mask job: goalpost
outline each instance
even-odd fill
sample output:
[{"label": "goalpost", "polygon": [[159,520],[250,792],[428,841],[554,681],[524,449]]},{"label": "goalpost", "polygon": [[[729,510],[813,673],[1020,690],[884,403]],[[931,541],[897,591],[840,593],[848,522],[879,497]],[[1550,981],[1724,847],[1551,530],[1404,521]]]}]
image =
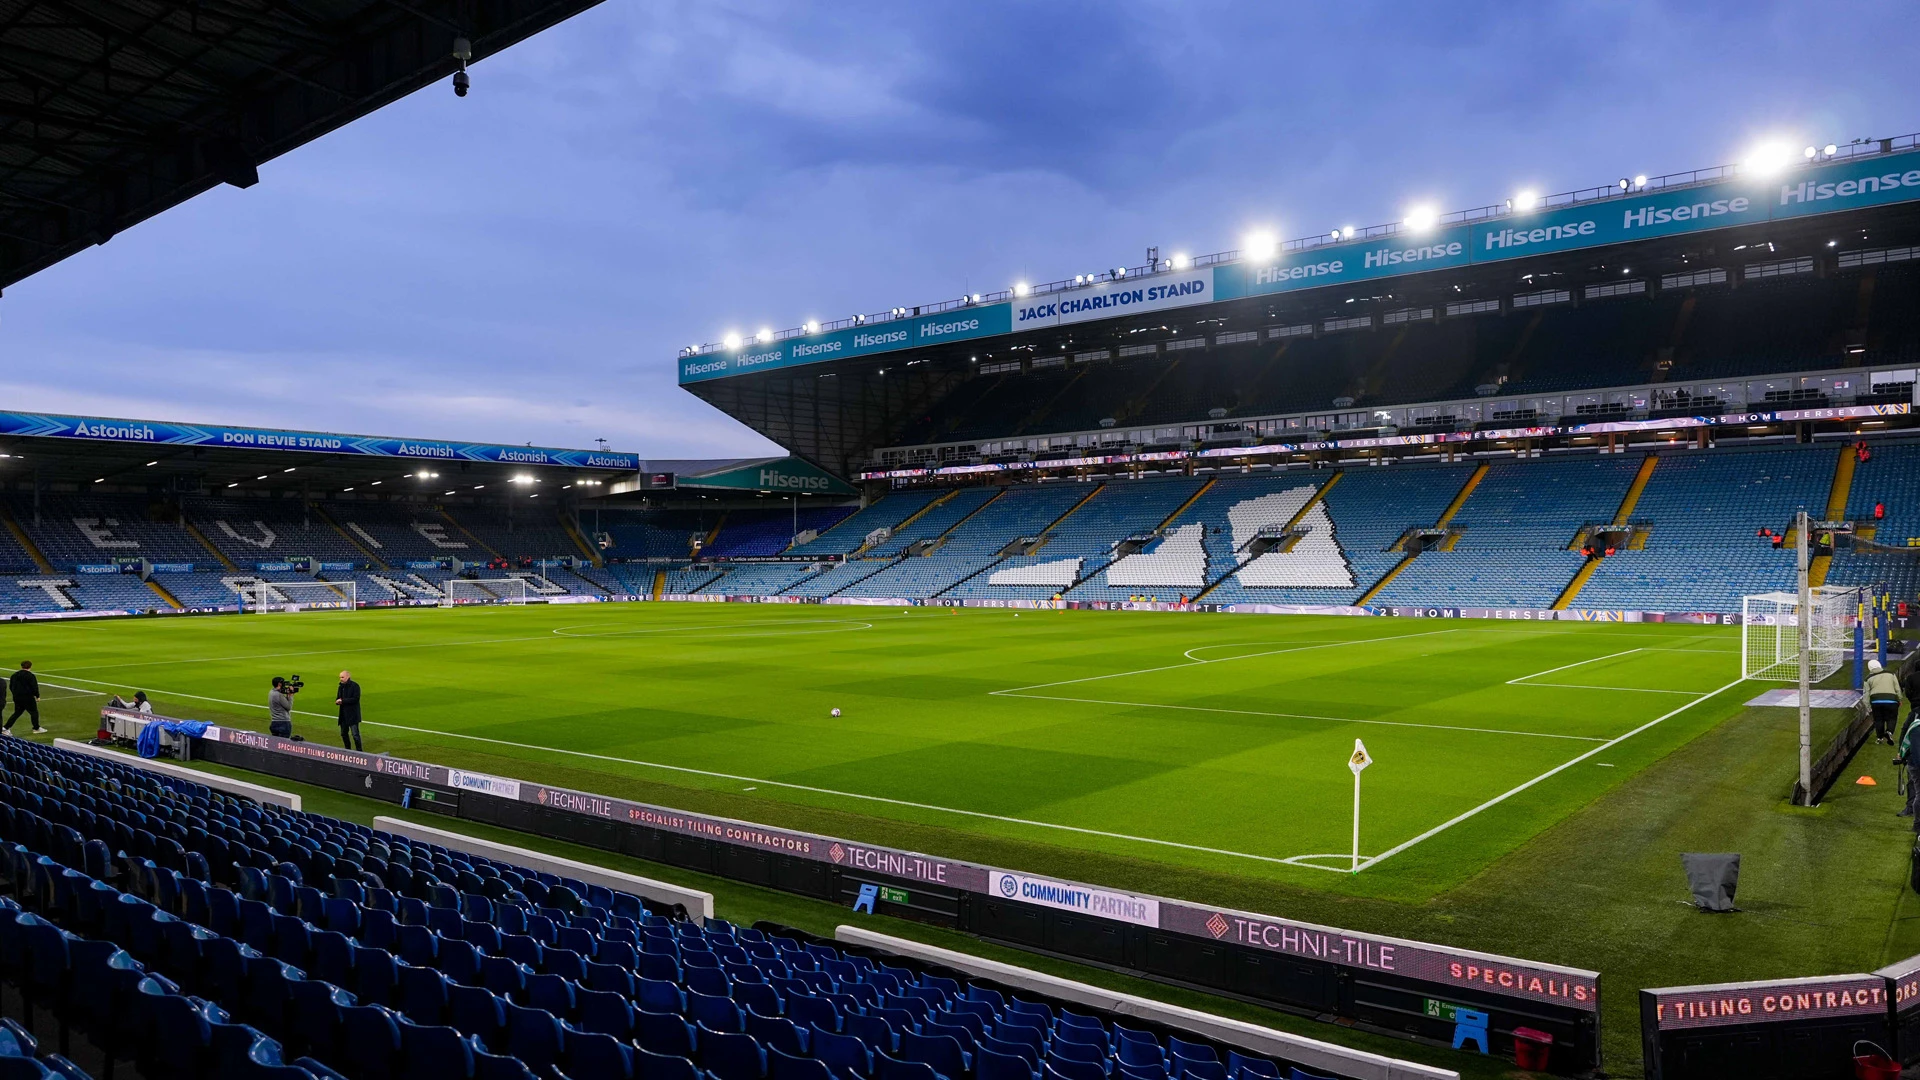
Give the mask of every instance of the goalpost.
[{"label": "goalpost", "polygon": [[345,581],[249,582],[235,586],[240,613],[295,612],[318,610],[357,610],[357,582]]},{"label": "goalpost", "polygon": [[[1742,597],[1742,678],[1767,681],[1796,682],[1801,678],[1801,640],[1798,597],[1794,593],[1776,592]],[[1809,588],[1810,611],[1806,651],[1809,681],[1816,683],[1836,673],[1852,658],[1855,646],[1853,630],[1865,592],[1859,586]]]},{"label": "goalpost", "polygon": [[528,599],[528,586],[525,579],[513,577],[494,579],[469,579],[454,577],[443,584],[443,595],[439,605],[446,608],[479,604],[526,604]]}]

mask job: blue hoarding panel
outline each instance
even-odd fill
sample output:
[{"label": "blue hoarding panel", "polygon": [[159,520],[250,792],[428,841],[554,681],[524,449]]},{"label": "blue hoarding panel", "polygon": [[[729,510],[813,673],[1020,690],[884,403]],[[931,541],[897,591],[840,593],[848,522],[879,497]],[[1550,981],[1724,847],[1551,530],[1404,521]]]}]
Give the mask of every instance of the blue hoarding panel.
[{"label": "blue hoarding panel", "polygon": [[638,455],[614,452],[400,439],[300,431],[194,425],[164,422],[8,412],[0,412],[0,435],[64,438],[102,442],[181,446],[210,446],[257,450],[273,450],[412,459],[473,461],[504,464],[638,470]]}]

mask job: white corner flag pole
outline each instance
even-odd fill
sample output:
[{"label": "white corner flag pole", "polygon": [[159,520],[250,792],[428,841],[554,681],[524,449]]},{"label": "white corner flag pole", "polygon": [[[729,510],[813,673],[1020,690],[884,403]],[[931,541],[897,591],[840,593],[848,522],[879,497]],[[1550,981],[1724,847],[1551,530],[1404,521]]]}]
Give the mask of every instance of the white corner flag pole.
[{"label": "white corner flag pole", "polygon": [[1354,778],[1354,798],[1352,828],[1352,838],[1351,873],[1357,874],[1360,867],[1360,820],[1361,798],[1361,774],[1372,761],[1362,741],[1356,738],[1354,751],[1350,757],[1348,764]]}]

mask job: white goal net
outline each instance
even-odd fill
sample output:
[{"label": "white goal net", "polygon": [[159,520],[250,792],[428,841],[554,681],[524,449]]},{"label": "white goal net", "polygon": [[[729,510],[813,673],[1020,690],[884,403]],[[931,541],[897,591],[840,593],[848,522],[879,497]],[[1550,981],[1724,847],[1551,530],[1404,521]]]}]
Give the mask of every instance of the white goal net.
[{"label": "white goal net", "polygon": [[528,596],[528,584],[524,579],[510,577],[497,579],[477,579],[451,578],[444,585],[440,607],[452,607],[479,604],[526,604]]},{"label": "white goal net", "polygon": [[239,608],[242,613],[297,612],[315,610],[354,610],[358,607],[356,581],[330,581],[267,582],[255,579],[230,583],[239,599]]},{"label": "white goal net", "polygon": [[[1742,677],[1748,679],[1797,682],[1800,665],[1799,600],[1794,593],[1777,592],[1744,596],[1742,615]],[[1857,587],[1827,587],[1812,590],[1809,660],[1811,680],[1816,683],[1839,671],[1854,653],[1854,630],[1864,593]]]}]

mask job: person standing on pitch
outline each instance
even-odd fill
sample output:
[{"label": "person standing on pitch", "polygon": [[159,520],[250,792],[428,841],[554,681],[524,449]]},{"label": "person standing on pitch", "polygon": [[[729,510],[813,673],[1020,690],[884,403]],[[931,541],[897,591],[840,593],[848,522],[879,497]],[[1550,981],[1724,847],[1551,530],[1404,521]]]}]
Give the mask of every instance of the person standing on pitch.
[{"label": "person standing on pitch", "polygon": [[292,738],[293,697],[286,687],[286,682],[284,678],[276,676],[271,679],[271,687],[268,699],[269,719],[269,734],[281,738]]},{"label": "person standing on pitch", "polygon": [[1867,662],[1867,676],[1863,693],[1872,711],[1876,737],[1880,742],[1891,745],[1894,741],[1893,735],[1898,723],[1898,709],[1901,699],[1901,690],[1899,681],[1891,672],[1887,672],[1878,659]]},{"label": "person standing on pitch", "polygon": [[45,731],[40,722],[37,704],[40,695],[37,678],[32,671],[32,661],[22,661],[19,669],[12,674],[8,681],[9,688],[14,699],[14,707],[2,730],[10,733],[23,711],[30,716],[32,734],[40,734]]},{"label": "person standing on pitch", "polygon": [[335,702],[338,707],[338,723],[345,749],[363,750],[360,735],[361,711],[361,687],[351,679],[351,672],[343,670],[339,675],[339,692]]}]

